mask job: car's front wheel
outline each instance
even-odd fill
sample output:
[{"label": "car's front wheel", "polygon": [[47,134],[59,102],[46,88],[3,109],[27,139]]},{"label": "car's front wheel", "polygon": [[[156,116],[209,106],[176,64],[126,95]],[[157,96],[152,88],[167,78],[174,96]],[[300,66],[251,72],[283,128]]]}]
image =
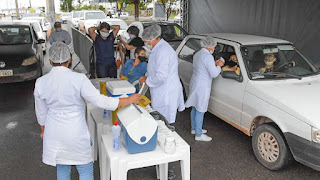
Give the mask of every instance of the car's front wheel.
[{"label": "car's front wheel", "polygon": [[255,155],[257,159],[262,165],[271,170],[277,170],[281,169],[285,167],[291,163],[293,159],[292,155],[289,149],[284,137],[280,131],[277,128],[270,124],[263,124],[259,126],[258,126],[256,130],[254,131],[252,139],[252,147]]}]

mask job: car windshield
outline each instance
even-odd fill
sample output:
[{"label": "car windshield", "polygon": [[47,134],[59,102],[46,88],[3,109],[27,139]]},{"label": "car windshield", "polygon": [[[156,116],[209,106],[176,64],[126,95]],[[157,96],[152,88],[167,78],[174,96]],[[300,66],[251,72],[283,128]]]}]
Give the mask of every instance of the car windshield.
[{"label": "car windshield", "polygon": [[80,17],[80,12],[74,12],[73,14],[73,18],[77,18]]},{"label": "car windshield", "polygon": [[90,12],[86,13],[86,20],[95,19],[105,19],[106,17],[106,15],[102,12]]},{"label": "car windshield", "polygon": [[28,26],[0,26],[0,45],[6,44],[27,44],[31,43],[32,39],[30,29]]},{"label": "car windshield", "polygon": [[66,17],[70,16],[70,13],[62,13],[61,16]]},{"label": "car windshield", "polygon": [[252,79],[266,79],[289,78],[297,78],[301,79],[301,77],[320,73],[319,71],[312,63],[312,62],[305,57],[293,46],[289,44],[278,44],[274,45],[265,45],[243,46],[242,45],[241,50],[243,57],[243,59],[246,65],[250,75]]},{"label": "car windshield", "polygon": [[178,25],[172,24],[159,24],[161,28],[161,35],[164,40],[169,41],[182,41],[187,35],[186,31],[185,31],[180,27]]},{"label": "car windshield", "polygon": [[120,26],[120,30],[127,30],[128,26],[124,21],[110,21],[112,22],[107,22],[110,26],[113,25],[119,25]]},{"label": "car windshield", "polygon": [[40,14],[34,13],[29,13],[27,14],[23,14],[22,18],[29,17],[40,17]]}]

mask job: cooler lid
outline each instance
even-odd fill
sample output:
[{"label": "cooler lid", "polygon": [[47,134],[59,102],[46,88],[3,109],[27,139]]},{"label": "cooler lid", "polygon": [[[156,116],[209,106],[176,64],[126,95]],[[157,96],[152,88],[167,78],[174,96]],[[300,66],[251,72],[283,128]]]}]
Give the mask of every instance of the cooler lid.
[{"label": "cooler lid", "polygon": [[117,115],[119,120],[122,124],[126,130],[131,139],[137,143],[142,145],[147,143],[153,136],[155,133],[157,129],[157,123],[155,120],[145,109],[138,105],[132,104],[131,104],[124,107],[117,112]]},{"label": "cooler lid", "polygon": [[126,80],[120,80],[116,81],[108,81],[106,84],[106,86],[109,92],[113,95],[114,95],[131,94],[136,92],[136,88],[128,81]]}]

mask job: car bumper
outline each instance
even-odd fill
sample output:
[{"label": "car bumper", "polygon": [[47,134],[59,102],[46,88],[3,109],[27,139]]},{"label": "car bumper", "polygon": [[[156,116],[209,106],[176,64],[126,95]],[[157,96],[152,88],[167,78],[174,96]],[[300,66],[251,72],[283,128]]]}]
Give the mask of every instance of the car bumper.
[{"label": "car bumper", "polygon": [[34,79],[38,78],[41,74],[41,69],[40,64],[39,62],[32,65],[24,67],[17,68],[13,68],[13,76],[10,76],[0,77],[0,83],[7,83],[20,82]]},{"label": "car bumper", "polygon": [[291,133],[284,133],[284,134],[289,145],[291,151],[296,161],[297,161],[301,163],[318,171],[320,171],[320,144],[315,143],[307,140]]}]

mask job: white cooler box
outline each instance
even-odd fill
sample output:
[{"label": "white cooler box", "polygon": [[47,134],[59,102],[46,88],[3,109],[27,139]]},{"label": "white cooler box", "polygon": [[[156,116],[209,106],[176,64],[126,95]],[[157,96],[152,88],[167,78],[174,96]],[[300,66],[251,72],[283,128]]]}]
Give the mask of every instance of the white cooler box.
[{"label": "white cooler box", "polygon": [[158,125],[154,118],[142,107],[134,104],[131,104],[126,106],[119,110],[117,114],[121,127],[121,138],[128,152],[132,154],[137,153],[155,150],[157,143]]},{"label": "white cooler box", "polygon": [[119,97],[125,94],[129,96],[135,93],[136,91],[136,89],[129,81],[125,80],[119,80],[115,81],[108,81],[106,84],[107,90],[107,94],[112,97]]}]

